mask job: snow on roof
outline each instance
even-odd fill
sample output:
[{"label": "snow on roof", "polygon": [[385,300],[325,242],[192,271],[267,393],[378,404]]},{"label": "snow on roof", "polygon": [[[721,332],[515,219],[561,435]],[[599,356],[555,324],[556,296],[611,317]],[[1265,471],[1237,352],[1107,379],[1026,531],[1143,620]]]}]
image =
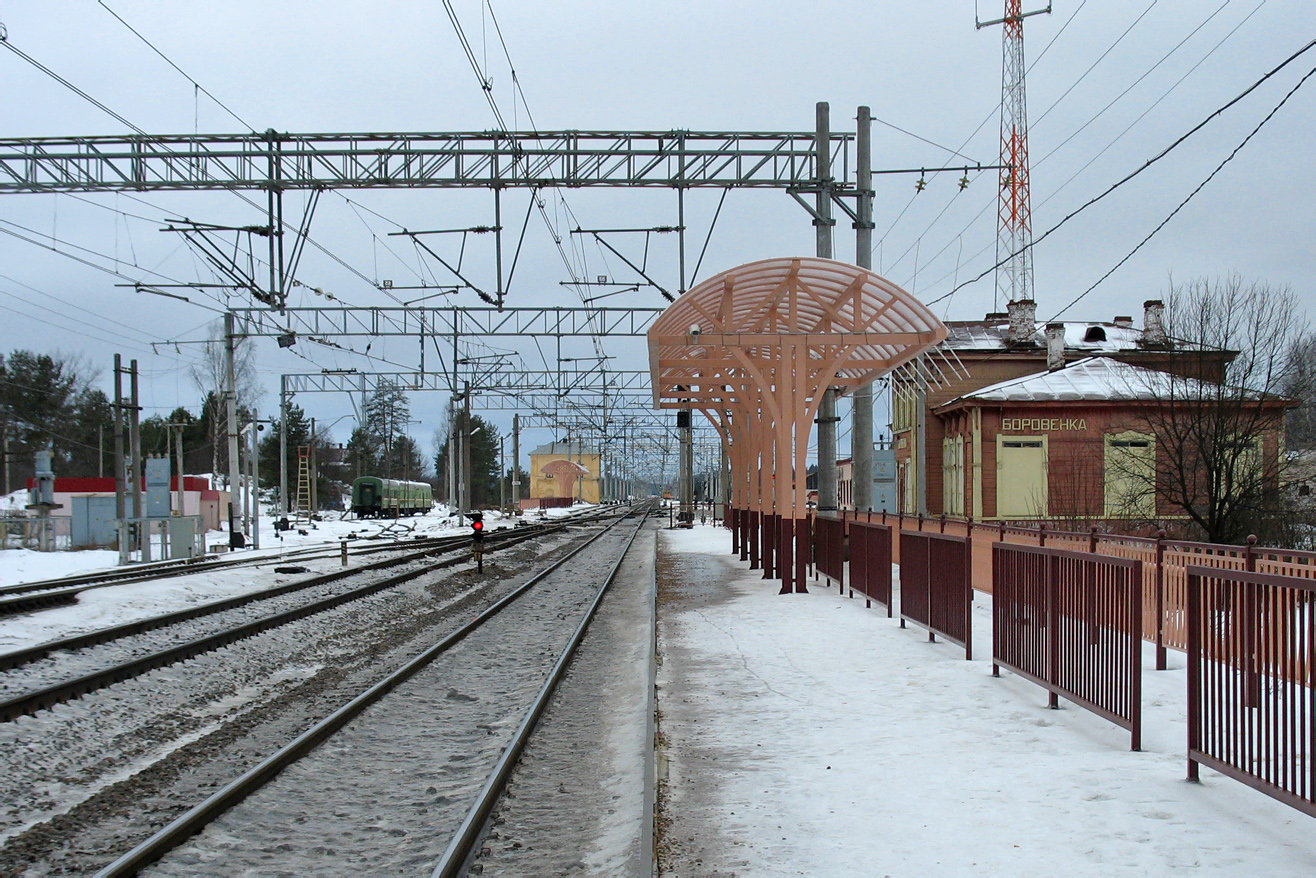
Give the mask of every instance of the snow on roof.
[{"label": "snow on roof", "polygon": [[[1138,350],[1142,333],[1140,329],[1111,323],[1074,321],[1065,323],[1065,347],[1067,351],[1099,353],[1112,353],[1121,351]],[[941,346],[958,351],[980,350],[985,351],[1005,350],[1008,346],[1008,321],[947,321],[949,336]],[[1046,343],[1045,333],[1039,328],[1033,332],[1030,341],[1041,349],[1045,349]]]},{"label": "snow on roof", "polygon": [[[946,404],[950,406],[965,400],[1000,402],[1100,401],[1110,401],[1164,398],[1170,391],[1171,377],[1162,372],[1125,363],[1104,357],[1089,357],[1075,362],[1062,369],[1037,373],[997,383],[960,397]],[[1179,396],[1192,392],[1194,385],[1207,386],[1192,379],[1173,379],[1188,383],[1173,389]]]},{"label": "snow on roof", "polygon": [[596,450],[577,442],[550,442],[531,450],[529,453],[533,455],[565,455],[596,454]]}]

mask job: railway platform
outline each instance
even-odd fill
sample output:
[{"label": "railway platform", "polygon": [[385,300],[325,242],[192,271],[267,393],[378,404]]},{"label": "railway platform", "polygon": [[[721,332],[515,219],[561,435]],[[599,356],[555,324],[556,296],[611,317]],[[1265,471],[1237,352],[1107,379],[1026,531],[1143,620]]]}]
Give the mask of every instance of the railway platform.
[{"label": "railway platform", "polygon": [[698,524],[693,530],[663,530],[658,539],[659,864],[664,875],[1159,875],[1181,872],[1220,875],[1316,875],[1316,827],[1311,818],[1226,777],[1203,771],[1200,785],[1185,781],[1185,656],[1171,652],[1169,671],[1155,671],[1152,650],[1145,651],[1143,751],[1130,753],[1127,732],[1067,703],[1048,710],[1046,691],[1016,676],[991,676],[990,595],[974,596],[975,661],[966,661],[962,647],[928,641],[927,635],[810,578],[808,594],[777,595],[777,584],[731,556],[729,531]]}]

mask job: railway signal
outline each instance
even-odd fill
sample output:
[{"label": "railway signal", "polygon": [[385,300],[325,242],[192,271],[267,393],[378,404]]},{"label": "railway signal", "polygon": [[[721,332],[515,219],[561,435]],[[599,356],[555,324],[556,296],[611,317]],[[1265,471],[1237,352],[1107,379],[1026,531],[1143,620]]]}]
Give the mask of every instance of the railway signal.
[{"label": "railway signal", "polygon": [[483,573],[483,549],[484,529],[483,514],[479,512],[469,512],[465,514],[471,519],[472,552],[477,565],[477,572]]}]

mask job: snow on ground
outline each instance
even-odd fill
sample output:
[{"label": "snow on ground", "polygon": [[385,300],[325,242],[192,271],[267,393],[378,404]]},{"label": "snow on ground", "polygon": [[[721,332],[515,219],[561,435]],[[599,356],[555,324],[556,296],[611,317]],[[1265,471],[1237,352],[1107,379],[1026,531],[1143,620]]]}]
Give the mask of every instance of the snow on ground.
[{"label": "snow on ground", "polygon": [[1183,655],[1171,653],[1171,671],[1156,672],[1149,649],[1144,662],[1144,752],[1129,752],[1128,733],[1067,702],[1048,711],[1046,691],[1014,675],[990,676],[990,596],[979,594],[975,606],[975,662],[966,662],[961,646],[929,642],[922,628],[901,629],[883,610],[811,582],[809,595],[777,596],[777,586],[732,557],[728,530],[700,526],[691,531],[664,531],[660,538],[660,577],[672,582],[660,607],[660,707],[670,762],[667,841],[673,851],[672,872],[683,875],[1142,875],[1185,871],[1221,875],[1316,875],[1316,822],[1230,778],[1203,769],[1203,784],[1185,782],[1185,676]]},{"label": "snow on ground", "polygon": [[[78,633],[151,617],[270,585],[270,568],[264,564],[258,571],[244,566],[156,580],[90,589],[81,593],[76,604],[0,619],[0,652],[8,652]],[[267,558],[271,567],[294,549],[334,548],[354,533],[357,538],[352,547],[378,545],[381,541],[365,539],[369,534],[430,537],[469,533],[469,520],[451,515],[442,505],[427,515],[395,520],[339,520],[338,513],[328,513],[328,520],[300,526],[306,534],[293,530],[285,532],[281,541],[276,535],[272,517],[261,518],[261,551],[239,550],[233,557]],[[118,551],[94,550],[43,553],[25,549],[0,550],[0,586],[116,568]],[[341,569],[336,556],[317,561],[304,561],[298,556],[287,558],[315,573]],[[516,519],[497,512],[485,512],[486,529],[515,526]],[[572,515],[572,509],[548,510],[550,519]],[[207,543],[226,542],[226,535],[212,531]],[[362,563],[379,560],[379,555],[359,556]],[[536,520],[537,513],[529,513],[528,520]]]}]

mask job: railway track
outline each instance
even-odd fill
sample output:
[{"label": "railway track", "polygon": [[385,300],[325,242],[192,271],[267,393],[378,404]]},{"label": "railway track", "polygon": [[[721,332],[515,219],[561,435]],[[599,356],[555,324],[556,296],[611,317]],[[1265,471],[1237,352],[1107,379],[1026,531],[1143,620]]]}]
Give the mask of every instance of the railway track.
[{"label": "railway track", "polygon": [[[0,587],[0,617],[75,603],[82,592],[92,589],[239,568],[312,561],[338,557],[342,547],[312,546],[259,556],[221,557],[155,562],[124,568]],[[414,527],[399,529],[396,521],[373,533],[347,540],[352,557],[358,557],[396,551],[403,545],[410,548],[425,548],[444,545],[455,537],[423,537],[413,534]],[[606,506],[556,520],[568,522],[586,520],[606,512]],[[363,521],[363,527],[375,527],[378,523]],[[382,546],[375,543],[380,539],[389,541]]]},{"label": "railway track", "polygon": [[[0,616],[11,615],[75,603],[82,592],[98,588],[173,578],[217,571],[314,561],[338,557],[341,553],[341,546],[330,550],[320,546],[255,557],[209,558],[153,564],[58,579],[29,582],[0,588]],[[397,551],[400,545],[416,548],[439,544],[450,537],[429,537],[404,541],[399,538],[382,545],[349,541],[349,549],[353,557]]]},{"label": "railway track", "polygon": [[[375,874],[434,870],[435,875],[459,874],[479,839],[505,782],[630,545],[645,521],[647,509],[638,506],[545,570],[493,603],[475,618],[438,640],[99,872],[103,876],[135,874],[186,842],[163,865],[170,874],[204,874],[270,871],[283,853],[291,871],[312,871],[352,863],[353,869]],[[188,840],[213,822],[212,830]]]},{"label": "railway track", "polygon": [[[413,579],[469,560],[470,537],[462,536],[436,541],[438,545],[356,568],[310,577],[171,613],[58,640],[0,656],[0,669],[9,672],[0,678],[0,723],[60,704],[155,669],[172,665],[286,624],[358,600]],[[558,528],[551,526],[493,532],[485,542],[486,553],[516,545]],[[408,566],[401,573],[374,580],[370,574],[398,566]],[[362,584],[350,585],[358,579],[368,580]]]}]

